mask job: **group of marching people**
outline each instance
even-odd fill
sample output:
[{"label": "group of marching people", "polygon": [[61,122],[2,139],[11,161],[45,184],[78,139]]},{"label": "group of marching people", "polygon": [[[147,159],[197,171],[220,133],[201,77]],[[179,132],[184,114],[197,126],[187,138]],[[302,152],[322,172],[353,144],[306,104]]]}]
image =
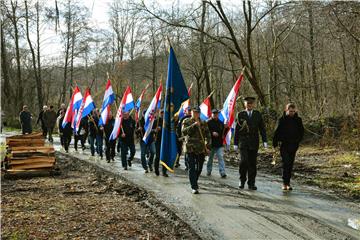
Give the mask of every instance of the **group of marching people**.
[{"label": "group of marching people", "polygon": [[[126,170],[131,167],[135,152],[135,135],[140,138],[141,163],[145,173],[155,171],[155,175],[160,175],[159,167],[163,119],[163,110],[159,110],[153,125],[150,137],[146,144],[143,140],[145,122],[144,117],[146,110],[143,111],[142,118],[136,123],[128,112],[124,112],[120,133],[118,139],[110,140],[110,136],[113,130],[115,119],[110,111],[107,123],[103,126],[99,126],[100,113],[96,108],[86,117],[81,119],[79,130],[75,135],[69,122],[64,127],[62,124],[65,113],[65,104],[58,111],[57,123],[62,147],[68,152],[71,139],[74,134],[74,150],[78,151],[78,142],[80,141],[82,150],[86,150],[85,144],[87,139],[90,146],[91,155],[95,157],[95,153],[103,160],[103,145],[105,141],[105,154],[107,162],[114,161],[116,152],[120,153],[122,166]],[[219,120],[219,110],[213,108],[211,117],[207,122],[200,120],[200,107],[189,107],[181,119],[176,119],[176,131],[178,150],[178,156],[175,167],[179,166],[180,156],[184,154],[185,166],[188,171],[191,187],[194,194],[198,193],[198,179],[202,171],[206,156],[208,156],[206,168],[207,176],[212,175],[213,158],[217,155],[220,178],[226,178],[224,155],[224,138],[230,127]],[[234,142],[234,150],[240,152],[239,171],[240,177],[239,188],[243,190],[246,181],[250,190],[256,190],[255,180],[257,171],[257,157],[259,146],[259,132],[262,139],[264,147],[267,148],[267,137],[263,119],[260,112],[254,109],[255,98],[249,97],[244,100],[245,109],[237,114]],[[291,190],[290,181],[295,155],[304,134],[301,118],[297,116],[295,104],[288,104],[283,115],[280,119],[273,138],[273,146],[277,147],[281,141],[280,153],[283,165],[283,190]],[[48,110],[45,105],[44,111],[40,113],[38,122],[47,122],[49,118],[54,119],[55,113],[52,106]],[[49,135],[49,141],[52,142],[52,125],[44,124],[43,128],[44,136]],[[168,177],[166,168],[162,166],[162,175]]]},{"label": "group of marching people", "polygon": [[[82,151],[86,149],[85,144],[88,140],[92,157],[96,154],[103,160],[103,145],[105,141],[105,154],[107,162],[114,161],[116,152],[120,153],[123,170],[127,170],[131,167],[135,152],[135,135],[140,139],[141,163],[145,173],[154,171],[159,177],[161,141],[163,124],[163,110],[157,110],[149,139],[146,143],[142,140],[145,133],[145,109],[142,113],[142,118],[137,122],[131,117],[130,112],[123,112],[123,116],[119,135],[117,139],[111,140],[110,136],[114,128],[115,120],[110,110],[106,125],[99,125],[100,113],[96,108],[86,117],[82,118],[78,130],[75,135],[70,122],[62,125],[66,109],[64,103],[56,113],[53,106],[45,106],[39,115],[37,123],[41,123],[44,137],[53,142],[52,133],[56,123],[62,147],[68,153],[70,143],[74,134],[74,150],[78,151],[78,142],[80,141]],[[188,107],[183,117],[175,121],[178,151],[178,157],[174,167],[179,167],[180,156],[184,154],[185,166],[188,173],[193,194],[199,193],[198,179],[202,171],[206,156],[208,156],[206,168],[207,176],[212,175],[213,158],[217,155],[220,177],[226,178],[224,155],[224,140],[226,133],[230,130],[228,125],[219,120],[219,110],[213,109],[211,118],[206,121],[201,120],[199,107]],[[240,177],[239,188],[244,189],[246,182],[250,190],[256,190],[255,180],[257,172],[257,157],[259,146],[259,133],[261,137],[264,148],[268,148],[265,126],[261,113],[255,109],[255,98],[247,96],[244,100],[245,109],[237,114],[234,141],[234,150],[240,152],[239,171]],[[280,154],[282,159],[283,173],[283,190],[291,190],[290,181],[295,155],[304,134],[304,130],[301,118],[297,114],[295,104],[287,104],[283,115],[279,120],[273,139],[273,147],[277,148],[280,142]],[[23,133],[31,133],[31,126],[26,126],[26,119],[32,119],[26,105],[20,115],[20,121],[22,125]],[[168,177],[167,170],[163,165],[161,170],[163,176]]]},{"label": "group of marching people", "polygon": [[[90,146],[91,155],[94,156],[97,154],[101,160],[104,154],[103,147],[105,141],[105,153],[106,161],[109,163],[114,160],[117,151],[120,155],[123,169],[126,170],[132,165],[132,161],[135,155],[135,136],[138,136],[140,140],[141,156],[141,163],[145,173],[151,172],[155,170],[155,175],[160,175],[159,169],[162,123],[163,110],[159,111],[159,115],[154,122],[151,136],[146,144],[142,139],[144,132],[144,126],[145,122],[144,117],[145,111],[143,111],[143,117],[136,123],[134,119],[131,117],[130,112],[123,112],[121,126],[119,135],[117,139],[111,140],[110,136],[113,130],[115,121],[114,117],[111,111],[109,113],[108,119],[105,125],[99,126],[100,113],[96,107],[88,116],[81,119],[80,125],[78,130],[75,135],[70,122],[63,125],[63,120],[65,116],[65,109],[60,110],[57,122],[61,144],[65,151],[68,152],[70,143],[73,135],[74,135],[74,148],[76,152],[78,149],[78,142],[80,141],[82,150],[86,149],[85,144],[87,139]],[[162,168],[162,175],[168,177],[166,168]]]},{"label": "group of marching people", "polygon": [[[201,174],[206,155],[209,155],[207,166],[207,175],[211,176],[213,158],[216,153],[219,165],[219,173],[222,178],[226,178],[224,158],[223,159],[224,149],[223,142],[227,131],[230,131],[229,126],[223,124],[219,119],[219,111],[215,109],[212,112],[212,116],[206,123],[200,119],[200,107],[195,107],[191,109],[191,117],[183,120],[181,129],[185,142],[184,149],[189,170],[189,178],[193,194],[199,193],[198,179]],[[264,148],[268,148],[265,126],[261,113],[254,109],[255,105],[255,98],[251,97],[244,98],[245,109],[237,114],[234,141],[234,150],[240,152],[239,171],[240,176],[239,189],[244,189],[246,182],[250,190],[258,190],[255,181],[257,170],[257,157],[259,146],[259,133],[261,136]],[[280,153],[282,160],[283,172],[282,176],[283,180],[282,190],[291,190],[290,181],[292,171],[296,153],[304,134],[304,129],[301,118],[297,114],[295,105],[291,103],[287,104],[283,115],[279,120],[278,125],[274,133],[273,142],[273,147],[277,148],[280,142]]]}]

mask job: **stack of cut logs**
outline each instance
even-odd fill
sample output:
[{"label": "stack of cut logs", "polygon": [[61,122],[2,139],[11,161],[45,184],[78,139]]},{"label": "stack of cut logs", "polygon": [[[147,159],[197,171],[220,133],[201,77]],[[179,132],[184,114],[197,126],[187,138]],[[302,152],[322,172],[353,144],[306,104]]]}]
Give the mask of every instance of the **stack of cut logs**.
[{"label": "stack of cut logs", "polygon": [[7,152],[5,159],[5,168],[7,172],[11,173],[32,171],[53,170],[55,163],[55,149],[51,146],[45,146],[45,141],[41,133],[34,133],[30,134],[12,136],[6,138]]}]

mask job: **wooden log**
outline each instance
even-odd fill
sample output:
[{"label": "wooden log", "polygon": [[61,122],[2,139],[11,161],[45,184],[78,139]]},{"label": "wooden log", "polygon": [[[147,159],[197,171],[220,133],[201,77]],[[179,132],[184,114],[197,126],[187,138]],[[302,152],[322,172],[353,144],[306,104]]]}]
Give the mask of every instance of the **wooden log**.
[{"label": "wooden log", "polygon": [[26,170],[20,169],[8,169],[4,171],[9,174],[23,173],[28,172],[32,172],[36,173],[38,172],[49,171],[53,170],[53,167],[51,167],[49,168],[32,169],[24,169]]},{"label": "wooden log", "polygon": [[43,139],[15,139],[13,140],[8,140],[6,141],[6,145],[11,148],[11,147],[24,146],[44,146],[45,144],[45,140]]},{"label": "wooden log", "polygon": [[11,139],[24,139],[39,138],[43,138],[43,136],[41,132],[33,132],[35,133],[21,135],[17,135],[6,137],[6,140]]},{"label": "wooden log", "polygon": [[41,163],[45,163],[54,164],[56,160],[55,161],[55,157],[46,158],[42,157],[44,158],[32,158],[17,160],[19,159],[11,159],[9,162],[9,164],[10,166],[22,164],[29,164],[29,165]]},{"label": "wooden log", "polygon": [[45,150],[54,150],[54,147],[50,146],[37,146],[39,147],[35,146],[17,146],[19,147],[14,147],[10,148],[11,152],[17,151],[21,151],[36,150],[40,150],[38,151]]},{"label": "wooden log", "polygon": [[11,166],[11,170],[19,170],[36,169],[47,168],[51,168],[55,165],[52,163],[34,163],[32,164],[25,164],[13,165]]}]

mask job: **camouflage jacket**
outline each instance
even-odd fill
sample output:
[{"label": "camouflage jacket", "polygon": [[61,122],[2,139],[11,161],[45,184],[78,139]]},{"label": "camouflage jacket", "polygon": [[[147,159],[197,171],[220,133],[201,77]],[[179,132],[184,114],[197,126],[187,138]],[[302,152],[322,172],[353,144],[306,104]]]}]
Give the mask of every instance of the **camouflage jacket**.
[{"label": "camouflage jacket", "polygon": [[[185,140],[184,143],[184,152],[189,153],[193,153],[197,154],[206,153],[205,146],[203,145],[206,145],[208,149],[210,149],[211,143],[211,136],[208,127],[207,123],[202,121],[199,119],[201,123],[200,127],[199,126],[193,124],[196,122],[194,118],[191,117],[184,120],[182,124],[182,136],[183,134]],[[200,130],[201,128],[201,133],[200,135]]]}]

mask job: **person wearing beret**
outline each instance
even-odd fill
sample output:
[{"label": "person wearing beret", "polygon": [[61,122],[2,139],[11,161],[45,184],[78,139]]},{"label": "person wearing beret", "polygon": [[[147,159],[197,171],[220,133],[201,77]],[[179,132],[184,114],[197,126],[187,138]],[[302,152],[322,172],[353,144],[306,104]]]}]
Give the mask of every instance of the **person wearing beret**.
[{"label": "person wearing beret", "polygon": [[220,110],[214,109],[212,111],[212,118],[207,121],[208,126],[211,136],[212,141],[209,157],[207,164],[207,175],[209,176],[211,175],[214,155],[216,154],[218,160],[219,170],[220,175],[222,178],[226,178],[225,168],[225,164],[223,156],[224,154],[223,139],[224,141],[225,128],[224,124],[218,119],[219,111]]},{"label": "person wearing beret", "polygon": [[255,105],[255,97],[246,97],[244,100],[245,110],[238,113],[237,117],[237,121],[235,130],[234,145],[234,150],[240,149],[240,158],[239,169],[240,177],[239,188],[243,189],[247,180],[249,190],[258,190],[255,184],[255,180],[257,172],[257,157],[259,146],[259,131],[262,138],[264,148],[267,148],[267,139],[265,127],[264,122],[262,116],[260,112],[254,109]]}]

